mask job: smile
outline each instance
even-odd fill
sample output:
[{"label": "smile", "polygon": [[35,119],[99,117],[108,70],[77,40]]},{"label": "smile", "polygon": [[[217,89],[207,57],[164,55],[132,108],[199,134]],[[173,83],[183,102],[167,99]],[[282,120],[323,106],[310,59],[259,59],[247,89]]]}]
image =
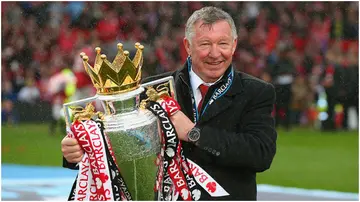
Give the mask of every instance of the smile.
[{"label": "smile", "polygon": [[207,64],[212,65],[218,65],[223,62],[221,61],[217,62],[207,62]]}]

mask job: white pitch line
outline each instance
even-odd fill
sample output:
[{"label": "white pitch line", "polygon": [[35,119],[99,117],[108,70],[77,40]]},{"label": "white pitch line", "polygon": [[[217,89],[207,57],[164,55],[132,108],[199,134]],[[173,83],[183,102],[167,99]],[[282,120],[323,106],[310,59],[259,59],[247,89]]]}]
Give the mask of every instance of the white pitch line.
[{"label": "white pitch line", "polygon": [[256,186],[259,193],[260,192],[277,193],[290,194],[304,196],[320,197],[323,198],[323,197],[336,199],[349,200],[358,200],[360,196],[356,193],[344,192],[334,191],[315,189],[308,189],[291,187],[287,187],[277,186],[265,184],[260,184]]},{"label": "white pitch line", "polygon": [[1,180],[1,184],[2,186],[7,185],[34,185],[53,184],[70,184],[72,185],[75,180],[75,178],[36,178],[32,179],[3,179]]},{"label": "white pitch line", "polygon": [[[264,184],[258,184],[257,187],[258,192],[279,193],[286,194],[290,194],[303,196],[307,196],[324,198],[329,198],[347,200],[359,200],[359,195],[356,193],[344,192],[334,191],[315,189],[309,189],[290,187],[286,187]],[[12,185],[33,185],[54,184],[65,184],[71,186],[76,178],[40,178],[38,179],[2,179],[1,186]]]}]

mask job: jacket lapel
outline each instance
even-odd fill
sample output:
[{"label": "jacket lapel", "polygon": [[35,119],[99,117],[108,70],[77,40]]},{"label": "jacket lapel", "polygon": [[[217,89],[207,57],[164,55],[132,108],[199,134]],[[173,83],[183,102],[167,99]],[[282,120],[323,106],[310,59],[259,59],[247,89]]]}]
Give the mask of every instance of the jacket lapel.
[{"label": "jacket lapel", "polygon": [[[241,74],[235,71],[234,74],[233,82],[229,90],[221,97],[217,99],[210,105],[207,108],[200,118],[199,122],[205,122],[211,119],[220,113],[228,108],[232,105],[232,101],[235,95],[241,94],[243,91],[243,85],[241,79]],[[183,112],[188,118],[194,122],[194,116],[193,112],[192,99],[190,93],[191,89],[190,84],[191,86],[187,64],[186,62],[182,69],[175,71],[174,77],[175,79],[176,93],[180,96],[178,96],[178,102]],[[207,95],[206,98],[205,103],[207,103],[214,90],[212,87],[209,91],[210,95]],[[220,85],[216,85],[215,88],[216,88],[222,85],[223,82],[226,82],[224,77]],[[224,73],[227,74],[231,71],[231,67],[229,67],[229,70]],[[176,74],[179,76],[175,76]]]},{"label": "jacket lapel", "polygon": [[[241,94],[243,91],[243,86],[241,80],[241,76],[236,72],[234,72],[234,76],[232,84],[228,91],[222,96],[211,103],[213,104],[209,104],[204,112],[202,112],[202,116],[200,118],[199,122],[203,123],[215,117],[220,113],[229,108],[233,103],[232,101],[235,95]],[[211,94],[206,96],[207,98],[205,103],[209,103],[208,102],[214,91],[214,88],[212,88]],[[220,86],[223,84],[215,85],[215,89]]]},{"label": "jacket lapel", "polygon": [[179,76],[175,77],[176,91],[178,100],[177,100],[181,108],[181,110],[188,118],[194,122],[194,117],[192,105],[192,100],[190,92],[191,91],[189,74],[187,64],[186,66],[186,62],[184,66],[182,69],[178,70],[178,75]]}]

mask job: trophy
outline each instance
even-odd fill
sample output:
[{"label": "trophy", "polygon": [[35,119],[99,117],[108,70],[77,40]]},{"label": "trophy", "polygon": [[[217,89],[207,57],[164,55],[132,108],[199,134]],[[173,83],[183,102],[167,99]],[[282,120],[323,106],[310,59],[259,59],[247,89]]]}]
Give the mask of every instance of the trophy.
[{"label": "trophy", "polygon": [[[147,98],[146,91],[150,88],[159,92],[165,93],[175,98],[174,85],[173,77],[168,77],[148,83],[140,84],[141,76],[141,70],[143,63],[143,52],[144,46],[139,43],[135,43],[136,53],[132,61],[129,57],[129,52],[123,50],[123,44],[117,44],[118,51],[112,63],[108,61],[107,56],[101,53],[101,49],[97,46],[95,62],[93,68],[88,62],[89,57],[82,53],[80,55],[83,60],[84,66],[94,85],[97,90],[97,94],[92,97],[64,104],[65,118],[67,126],[67,131],[69,131],[74,117],[78,117],[87,110],[95,108],[88,107],[94,101],[100,101],[103,108],[103,112],[95,114],[101,114],[101,121],[104,127],[104,131],[109,139],[113,153],[116,159],[116,163],[124,180],[133,200],[155,200],[155,195],[154,188],[158,167],[155,163],[159,154],[161,147],[160,138],[159,134],[161,133],[157,119],[150,111],[145,108],[140,106],[141,101]],[[86,108],[79,111],[77,106],[86,104],[88,104]]]}]

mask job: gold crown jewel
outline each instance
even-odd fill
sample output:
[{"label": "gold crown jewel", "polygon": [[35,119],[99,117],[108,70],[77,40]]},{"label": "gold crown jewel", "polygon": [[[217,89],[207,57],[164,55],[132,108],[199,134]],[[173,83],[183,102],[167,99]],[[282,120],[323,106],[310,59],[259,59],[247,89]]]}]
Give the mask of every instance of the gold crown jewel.
[{"label": "gold crown jewel", "polygon": [[93,68],[88,62],[88,57],[84,52],[80,53],[80,57],[83,59],[83,63],[86,71],[90,77],[94,85],[97,90],[97,94],[106,95],[112,95],[126,92],[131,91],[136,89],[140,86],[141,74],[141,70],[143,63],[143,52],[144,46],[137,42],[134,47],[138,50],[137,51],[132,61],[129,57],[129,52],[123,50],[123,45],[120,43],[117,44],[118,51],[112,63],[108,61],[106,55],[101,54],[101,47],[95,47],[96,55],[95,62]]}]

